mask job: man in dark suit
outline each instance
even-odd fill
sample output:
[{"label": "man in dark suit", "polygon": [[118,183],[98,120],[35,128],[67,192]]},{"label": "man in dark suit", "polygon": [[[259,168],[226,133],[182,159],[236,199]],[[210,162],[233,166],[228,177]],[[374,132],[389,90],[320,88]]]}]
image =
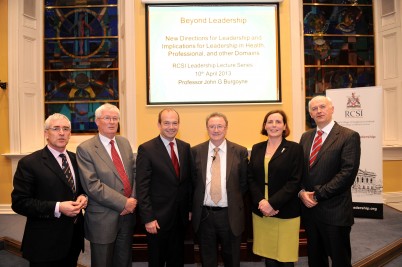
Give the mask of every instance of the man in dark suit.
[{"label": "man in dark suit", "polygon": [[226,140],[228,121],[225,115],[217,112],[209,115],[206,120],[206,126],[210,139],[192,148],[195,171],[193,185],[194,194],[193,199],[193,223],[194,229],[197,234],[200,247],[201,260],[204,267],[217,267],[217,247],[218,241],[220,241],[223,259],[225,267],[240,266],[240,251],[241,235],[244,229],[245,220],[243,196],[247,189],[247,175],[248,153],[246,148]]},{"label": "man in dark suit", "polygon": [[87,198],[83,193],[79,178],[75,153],[65,150],[71,135],[71,124],[67,117],[59,113],[55,113],[46,119],[44,133],[47,143],[46,147],[20,159],[13,181],[14,188],[11,195],[12,199],[12,209],[17,213],[27,217],[25,229],[21,248],[24,258],[30,261],[30,266],[53,267],[59,266],[66,267],[76,267],[79,254],[84,248],[83,218],[82,210],[87,204]]},{"label": "man in dark suit", "polygon": [[187,143],[175,138],[178,132],[180,123],[179,114],[173,109],[168,108],[161,110],[158,116],[158,127],[160,131],[160,135],[140,145],[138,149],[137,162],[137,177],[136,175],[139,211],[147,232],[149,260],[149,266],[166,266],[168,267],[184,265],[184,240],[186,227],[191,216],[190,210],[191,206],[191,156],[190,145]]},{"label": "man in dark suit", "polygon": [[116,135],[120,117],[120,111],[116,106],[109,104],[104,104],[95,111],[95,121],[98,127],[99,134],[79,145],[77,149],[77,158],[82,186],[89,197],[88,206],[85,213],[85,237],[90,241],[91,251],[91,267],[132,267],[132,239],[135,223],[134,211],[136,207],[137,201],[134,197],[135,160],[133,152],[129,142],[126,138]]},{"label": "man in dark suit", "polygon": [[309,109],[310,115],[317,124],[317,128],[308,131],[302,135],[300,143],[303,147],[305,164],[302,180],[302,189],[298,194],[303,203],[302,208],[302,220],[306,231],[308,243],[308,259],[310,267],[322,267],[329,266],[328,255],[331,259],[333,267],[344,267],[351,266],[351,256],[350,233],[354,221],[353,214],[351,189],[359,168],[361,151],[360,146],[360,137],[357,132],[341,126],[332,120],[334,108],[332,102],[327,96],[315,96],[309,103]]}]

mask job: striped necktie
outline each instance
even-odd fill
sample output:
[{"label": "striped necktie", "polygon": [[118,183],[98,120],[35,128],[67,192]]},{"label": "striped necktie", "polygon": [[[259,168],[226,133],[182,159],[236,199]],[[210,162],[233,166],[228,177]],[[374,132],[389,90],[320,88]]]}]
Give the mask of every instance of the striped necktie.
[{"label": "striped necktie", "polygon": [[74,182],[73,177],[70,166],[69,165],[66,158],[66,155],[62,153],[62,154],[58,155],[62,158],[62,169],[65,176],[67,180],[67,181],[71,188],[75,196],[76,192],[76,188]]},{"label": "striped necktie", "polygon": [[309,163],[309,167],[311,168],[313,164],[317,157],[318,153],[321,148],[322,144],[322,137],[323,131],[319,130],[318,132],[317,130],[317,134],[314,140],[310,156]]}]

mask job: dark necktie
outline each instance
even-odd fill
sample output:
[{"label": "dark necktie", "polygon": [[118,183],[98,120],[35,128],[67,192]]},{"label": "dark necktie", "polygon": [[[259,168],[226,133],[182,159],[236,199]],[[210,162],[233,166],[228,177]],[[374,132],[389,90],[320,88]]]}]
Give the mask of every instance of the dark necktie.
[{"label": "dark necktie", "polygon": [[323,131],[319,130],[318,132],[317,130],[317,134],[313,142],[313,144],[310,156],[309,163],[309,167],[311,168],[316,158],[318,153],[321,148],[322,144],[322,137]]},{"label": "dark necktie", "polygon": [[170,146],[171,158],[176,174],[179,179],[180,177],[180,168],[177,156],[174,150],[174,142],[170,142],[169,144]]},{"label": "dark necktie", "polygon": [[112,160],[118,172],[124,187],[124,193],[126,197],[130,197],[131,195],[131,186],[123,164],[121,159],[117,152],[117,151],[114,145],[114,140],[111,140],[110,142],[111,146],[111,150]]},{"label": "dark necktie", "polygon": [[210,192],[211,200],[216,204],[220,201],[222,197],[221,188],[221,170],[220,163],[219,148],[215,146],[214,150],[214,154],[211,167],[211,183]]},{"label": "dark necktie", "polygon": [[62,159],[62,169],[67,180],[67,181],[71,188],[75,196],[76,192],[76,188],[74,182],[73,177],[70,166],[69,165],[65,154],[61,154],[59,155]]}]

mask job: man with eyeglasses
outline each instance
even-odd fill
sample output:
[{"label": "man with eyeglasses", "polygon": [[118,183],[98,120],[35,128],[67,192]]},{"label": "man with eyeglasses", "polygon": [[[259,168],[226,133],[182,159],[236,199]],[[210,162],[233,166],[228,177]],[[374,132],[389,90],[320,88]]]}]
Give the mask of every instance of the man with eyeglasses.
[{"label": "man with eyeglasses", "polygon": [[157,124],[160,132],[158,136],[140,145],[138,149],[137,162],[137,192],[140,215],[147,231],[149,262],[149,266],[184,266],[184,240],[186,228],[191,217],[190,208],[191,210],[191,159],[190,144],[176,138],[179,128],[180,121],[179,114],[173,108],[167,108],[160,111]]},{"label": "man with eyeglasses", "polygon": [[19,162],[13,181],[14,188],[11,194],[12,200],[12,209],[17,213],[27,217],[21,250],[24,258],[30,261],[30,267],[51,267],[55,266],[68,267],[76,267],[80,252],[84,250],[84,238],[82,209],[87,206],[87,198],[83,193],[78,173],[78,168],[75,154],[66,150],[71,134],[71,123],[67,117],[56,112],[45,120],[44,134],[47,144],[44,148],[22,158]]},{"label": "man with eyeglasses", "polygon": [[77,158],[82,185],[89,198],[88,205],[85,214],[85,238],[90,241],[92,267],[125,267],[132,266],[132,239],[135,223],[135,217],[134,213],[137,203],[135,196],[135,164],[134,155],[130,143],[126,138],[117,135],[120,116],[120,111],[116,106],[106,103],[95,110],[95,122],[98,127],[99,134],[79,145],[77,149]]},{"label": "man with eyeglasses", "polygon": [[198,238],[200,249],[201,259],[203,267],[214,267],[218,266],[217,258],[218,242],[221,246],[222,256],[225,267],[240,267],[240,253],[241,235],[244,229],[245,219],[243,198],[243,194],[247,191],[247,176],[248,154],[247,149],[226,139],[226,135],[228,127],[228,121],[225,115],[221,113],[216,112],[209,115],[206,120],[206,128],[210,139],[192,148],[193,159],[195,166],[195,174],[193,178],[193,226]]}]

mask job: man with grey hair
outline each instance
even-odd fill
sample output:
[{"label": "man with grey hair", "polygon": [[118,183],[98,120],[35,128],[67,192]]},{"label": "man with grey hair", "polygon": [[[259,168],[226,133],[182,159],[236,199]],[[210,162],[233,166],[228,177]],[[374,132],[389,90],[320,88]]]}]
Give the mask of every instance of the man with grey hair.
[{"label": "man with grey hair", "polygon": [[95,136],[79,145],[77,149],[77,158],[82,185],[89,198],[88,205],[85,215],[85,238],[90,241],[91,253],[91,267],[125,267],[132,266],[132,253],[131,249],[135,220],[134,212],[138,201],[134,198],[135,186],[135,164],[134,155],[130,143],[126,138],[116,135],[120,118],[120,111],[116,106],[107,103],[99,107],[95,112],[95,119],[99,133]]},{"label": "man with grey hair", "polygon": [[44,133],[47,144],[44,148],[22,158],[19,162],[13,181],[14,188],[11,194],[12,200],[12,209],[17,213],[27,217],[23,240],[21,247],[23,257],[30,261],[30,266],[52,266],[73,267],[77,266],[78,256],[84,248],[83,218],[82,209],[87,206],[87,198],[83,193],[79,177],[75,153],[65,150],[71,135],[71,123],[67,117],[59,113],[55,113],[46,119]]},{"label": "man with grey hair", "polygon": [[225,115],[221,113],[216,112],[209,115],[206,120],[206,128],[210,139],[192,148],[193,159],[195,167],[195,173],[193,179],[193,225],[199,241],[202,265],[208,267],[217,267],[217,253],[218,241],[221,245],[222,256],[225,267],[240,267],[240,253],[241,235],[244,229],[245,221],[245,214],[243,199],[243,195],[247,189],[247,176],[248,154],[247,149],[226,139],[226,135],[228,127],[228,121]]},{"label": "man with grey hair", "polygon": [[332,267],[344,267],[351,266],[351,252],[350,237],[351,227],[354,223],[351,188],[355,180],[359,168],[361,151],[359,133],[342,126],[335,122],[332,117],[334,109],[331,99],[325,96],[316,96],[309,101],[309,112],[317,127],[309,130],[302,135],[300,142],[304,151],[304,169],[299,196],[302,202],[302,220],[307,236],[308,261],[310,267],[322,267],[329,266],[328,256],[331,257]]}]

